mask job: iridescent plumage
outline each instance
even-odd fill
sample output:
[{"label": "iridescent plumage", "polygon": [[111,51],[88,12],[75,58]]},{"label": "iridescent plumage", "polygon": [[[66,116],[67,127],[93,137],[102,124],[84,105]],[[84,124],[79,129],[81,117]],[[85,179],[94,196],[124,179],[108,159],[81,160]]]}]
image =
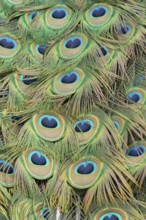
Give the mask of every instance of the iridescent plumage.
[{"label": "iridescent plumage", "polygon": [[100,1],[94,0],[56,0],[52,1],[46,0],[2,0],[0,4],[0,213],[8,220],[46,220],[144,220],[146,216],[146,199],[145,195],[146,189],[146,0],[104,0]]}]

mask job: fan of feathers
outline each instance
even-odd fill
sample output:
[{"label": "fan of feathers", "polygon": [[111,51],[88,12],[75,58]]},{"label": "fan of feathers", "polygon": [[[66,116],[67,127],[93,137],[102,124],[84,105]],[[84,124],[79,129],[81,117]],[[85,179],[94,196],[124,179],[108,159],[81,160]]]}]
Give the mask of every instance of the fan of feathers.
[{"label": "fan of feathers", "polygon": [[146,215],[146,0],[25,0],[0,0],[0,220],[146,220]]}]

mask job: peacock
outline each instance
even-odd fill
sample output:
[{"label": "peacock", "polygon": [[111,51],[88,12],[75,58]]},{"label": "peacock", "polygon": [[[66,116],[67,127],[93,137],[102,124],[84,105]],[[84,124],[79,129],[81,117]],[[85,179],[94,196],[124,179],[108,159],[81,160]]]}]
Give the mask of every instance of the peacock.
[{"label": "peacock", "polygon": [[0,220],[146,220],[146,215],[146,0],[53,0],[0,0]]}]

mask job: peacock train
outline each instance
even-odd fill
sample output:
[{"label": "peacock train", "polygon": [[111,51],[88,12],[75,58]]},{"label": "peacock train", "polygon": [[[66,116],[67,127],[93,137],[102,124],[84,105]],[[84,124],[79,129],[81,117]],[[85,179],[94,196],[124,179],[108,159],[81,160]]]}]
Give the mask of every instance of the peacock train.
[{"label": "peacock train", "polygon": [[146,0],[25,0],[0,0],[0,220],[146,220]]}]

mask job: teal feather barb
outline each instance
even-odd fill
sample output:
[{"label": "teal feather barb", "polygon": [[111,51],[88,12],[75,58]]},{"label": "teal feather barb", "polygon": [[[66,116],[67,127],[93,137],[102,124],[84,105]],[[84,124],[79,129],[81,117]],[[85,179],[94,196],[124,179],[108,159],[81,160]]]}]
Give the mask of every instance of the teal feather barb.
[{"label": "teal feather barb", "polygon": [[0,4],[0,219],[13,220],[109,220],[146,220],[146,215],[146,69],[146,0],[89,0],[57,0],[53,1],[45,0],[2,0]]}]

